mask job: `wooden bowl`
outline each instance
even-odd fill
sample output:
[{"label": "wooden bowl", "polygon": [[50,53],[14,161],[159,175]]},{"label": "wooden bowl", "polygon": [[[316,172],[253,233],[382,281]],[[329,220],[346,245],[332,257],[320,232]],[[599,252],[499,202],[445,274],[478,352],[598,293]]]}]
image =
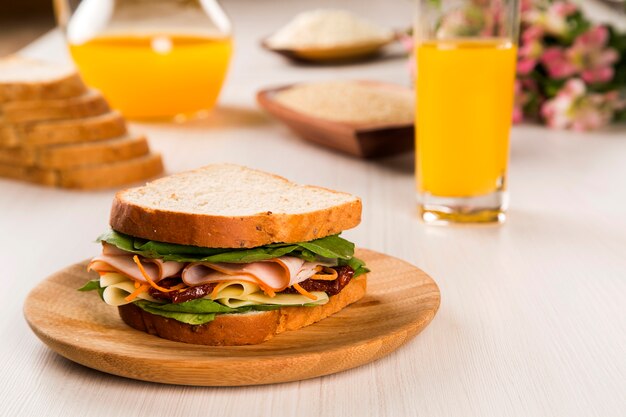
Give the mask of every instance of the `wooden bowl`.
[{"label": "wooden bowl", "polygon": [[[372,123],[363,123],[341,122],[319,118],[302,113],[285,106],[278,102],[275,97],[278,92],[293,87],[294,84],[261,90],[257,94],[257,100],[261,107],[288,126],[295,134],[311,142],[354,156],[362,158],[370,158],[388,156],[414,150],[414,124]],[[406,89],[398,85],[372,81],[360,81],[380,88],[401,89]]]},{"label": "wooden bowl", "polygon": [[293,60],[310,62],[315,63],[326,63],[352,61],[360,60],[366,58],[371,57],[377,54],[386,46],[395,41],[397,37],[395,36],[383,41],[371,42],[348,45],[337,46],[329,48],[319,47],[297,48],[276,48],[271,46],[268,42],[269,36],[261,41],[261,46],[267,50],[274,52]]}]

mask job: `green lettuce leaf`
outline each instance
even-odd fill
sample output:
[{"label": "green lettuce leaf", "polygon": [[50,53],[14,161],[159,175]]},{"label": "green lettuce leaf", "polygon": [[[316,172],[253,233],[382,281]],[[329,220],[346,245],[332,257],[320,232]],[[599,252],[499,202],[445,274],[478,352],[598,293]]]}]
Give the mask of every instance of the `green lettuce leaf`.
[{"label": "green lettuce leaf", "polygon": [[228,307],[214,301],[207,299],[197,299],[177,304],[172,303],[162,304],[154,303],[145,300],[137,301],[136,304],[153,305],[152,307],[164,311],[187,313],[230,313],[237,312],[235,308]]},{"label": "green lettuce leaf", "polygon": [[324,258],[337,259],[351,259],[354,253],[355,245],[351,242],[336,235],[326,237],[307,242],[304,242],[297,244],[301,247]]},{"label": "green lettuce leaf", "polygon": [[176,304],[171,303],[161,304],[152,302],[145,300],[139,300],[134,302],[135,305],[152,314],[174,319],[189,324],[195,325],[207,323],[215,319],[216,314],[233,313],[244,313],[253,310],[265,311],[279,309],[281,305],[256,305],[237,308],[231,308],[207,299],[198,299]]},{"label": "green lettuce leaf", "polygon": [[299,257],[308,261],[313,261],[321,258],[333,260],[342,260],[347,261],[353,258],[354,250],[354,244],[337,235],[329,236],[311,241],[292,244],[279,243],[248,249],[216,248],[208,248],[186,245],[180,245],[137,238],[111,230],[97,238],[99,242],[105,242],[127,251],[149,258],[159,258],[167,261],[190,262],[213,262],[246,263],[271,259],[286,255]]},{"label": "green lettuce leaf", "polygon": [[281,305],[254,305],[235,308],[229,307],[208,299],[196,299],[181,303],[157,303],[145,300],[137,300],[134,303],[141,308],[146,307],[162,311],[170,312],[203,314],[212,313],[220,314],[227,313],[242,313],[254,310],[272,310],[281,308]]},{"label": "green lettuce leaf", "polygon": [[347,265],[351,267],[354,271],[353,279],[370,271],[365,265],[364,261],[355,257],[353,257],[348,260],[339,260],[339,265]]},{"label": "green lettuce leaf", "polygon": [[152,314],[161,316],[179,321],[185,323],[193,325],[201,325],[209,322],[214,320],[216,313],[186,313],[174,311],[170,311],[154,308],[149,305],[142,305],[139,307],[147,312]]},{"label": "green lettuce leaf", "polygon": [[88,291],[97,290],[101,288],[100,285],[99,280],[90,280],[82,287],[77,290],[80,291]]},{"label": "green lettuce leaf", "polygon": [[100,286],[100,284],[99,280],[91,280],[86,283],[83,287],[79,288],[78,291],[82,291],[84,292],[97,290],[101,299],[104,300],[103,295],[105,288]]}]

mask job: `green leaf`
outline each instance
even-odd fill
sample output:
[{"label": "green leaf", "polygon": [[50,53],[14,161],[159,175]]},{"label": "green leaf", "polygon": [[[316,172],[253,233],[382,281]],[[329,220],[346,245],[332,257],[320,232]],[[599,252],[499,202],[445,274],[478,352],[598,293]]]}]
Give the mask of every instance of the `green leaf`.
[{"label": "green leaf", "polygon": [[[194,325],[199,325],[207,323],[214,320],[216,313],[209,311],[205,312],[195,311],[191,308],[187,309],[184,307],[177,309],[176,308],[181,305],[173,304],[159,304],[144,300],[138,300],[133,303],[148,313],[174,319],[181,322]],[[175,308],[170,308],[166,306],[171,306]]]},{"label": "green leaf", "polygon": [[208,256],[224,252],[224,249],[216,248],[208,248],[186,245],[180,245],[163,242],[159,242],[134,238],[133,249],[142,252],[146,252],[155,254],[164,253],[175,255],[189,255]]},{"label": "green leaf", "polygon": [[196,299],[181,303],[157,303],[145,300],[137,300],[134,303],[141,308],[147,307],[151,309],[168,312],[189,313],[205,314],[212,313],[220,314],[229,313],[244,313],[253,310],[260,310],[262,311],[278,309],[282,307],[281,305],[253,305],[236,308],[229,307],[208,299]]},{"label": "green leaf", "polygon": [[[286,246],[284,247],[271,248],[269,247],[262,247],[245,250],[234,250],[202,258],[202,261],[207,262],[245,263],[261,261],[271,259],[290,254],[297,249],[297,246]],[[298,256],[295,253],[293,255]]]},{"label": "green leaf", "polygon": [[82,287],[77,290],[85,292],[90,291],[97,290],[98,294],[103,301],[103,294],[105,290],[105,287],[101,287],[99,281],[100,280],[90,280]]},{"label": "green leaf", "polygon": [[223,314],[228,313],[239,314],[254,310],[265,311],[280,309],[282,305],[256,305],[237,308],[231,308],[207,299],[198,299],[176,304],[171,303],[161,304],[143,300],[136,301],[133,303],[148,313],[174,319],[181,322],[194,325],[204,324],[214,320],[216,314]]},{"label": "green leaf", "polygon": [[345,261],[340,261],[340,265],[347,265],[351,267],[354,271],[353,279],[354,278],[355,278],[366,273],[370,271],[370,270],[365,267],[365,262],[355,257],[353,257],[349,260]]},{"label": "green leaf", "polygon": [[314,262],[319,258],[315,253],[307,249],[301,249],[303,250],[299,251],[298,257],[305,260],[305,261]]},{"label": "green leaf", "polygon": [[111,229],[97,238],[96,242],[106,242],[126,251],[132,252],[134,249],[134,241],[133,237],[119,233]]},{"label": "green leaf", "polygon": [[99,280],[90,280],[84,285],[80,288],[79,287],[78,291],[88,291],[99,290],[101,289]]},{"label": "green leaf", "polygon": [[237,309],[228,307],[214,301],[207,299],[196,299],[189,301],[175,304],[173,303],[162,304],[152,303],[148,301],[142,300],[135,302],[138,304],[147,305],[152,308],[164,311],[184,313],[230,313],[237,312]]},{"label": "green leaf", "polygon": [[194,325],[200,325],[205,324],[214,320],[216,313],[187,313],[173,312],[165,311],[144,306],[142,309],[152,314],[161,316],[179,321],[187,324]]},{"label": "green leaf", "polygon": [[[237,308],[238,312],[244,312],[240,310],[247,309],[257,311],[267,311],[276,310],[286,306],[280,305],[252,305],[250,306]],[[307,303],[303,305],[307,306]],[[316,306],[318,305],[314,305],[312,306]]]},{"label": "green leaf", "polygon": [[190,262],[213,262],[246,263],[271,259],[289,254],[312,262],[318,258],[343,259],[350,259],[354,252],[354,244],[336,235],[329,236],[311,241],[292,244],[279,243],[248,249],[216,248],[208,248],[186,245],[180,245],[163,242],[152,241],[136,238],[111,230],[99,237],[98,241],[113,245],[123,250],[149,258],[159,258],[167,261]]},{"label": "green leaf", "polygon": [[368,268],[364,267],[359,267],[359,268],[355,270],[353,277],[354,278],[367,273],[371,271]]},{"label": "green leaf", "polygon": [[299,246],[325,258],[329,258],[350,259],[354,253],[354,244],[336,235],[325,237],[327,238],[318,239],[308,242],[303,242],[298,244]]}]

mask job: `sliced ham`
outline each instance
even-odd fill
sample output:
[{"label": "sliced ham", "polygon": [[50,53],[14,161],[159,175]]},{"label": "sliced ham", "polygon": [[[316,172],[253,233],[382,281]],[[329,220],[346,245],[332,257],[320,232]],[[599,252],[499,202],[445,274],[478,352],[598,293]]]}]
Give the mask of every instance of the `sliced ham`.
[{"label": "sliced ham", "polygon": [[308,262],[296,257],[283,256],[279,258],[244,264],[199,262],[191,263],[185,267],[181,275],[184,282],[188,285],[197,285],[215,282],[221,282],[235,280],[257,283],[262,287],[266,287],[276,291],[281,291],[290,286],[305,280],[314,274],[317,263]]},{"label": "sliced ham", "polygon": [[[232,263],[215,263],[205,262],[183,263],[142,257],[140,260],[147,275],[155,282],[176,275],[182,270],[181,276],[186,285],[194,286],[211,283],[239,280],[256,284],[263,288],[278,292],[309,278],[316,273],[316,267],[323,264],[305,261],[299,258],[290,256],[284,256],[278,258],[262,261],[242,264]],[[103,242],[103,249],[102,254],[93,258],[89,265],[89,269],[99,272],[118,272],[140,282],[147,282],[133,259],[134,254]]]},{"label": "sliced ham", "polygon": [[116,256],[125,255],[132,255],[132,253],[119,248],[113,245],[107,243],[103,243],[102,255],[107,255]]},{"label": "sliced ham", "polygon": [[[102,254],[93,258],[90,263],[88,269],[100,272],[117,272],[125,275],[137,281],[143,282],[147,282],[133,259],[134,254],[129,252],[124,251],[110,244],[103,243],[103,250]],[[139,258],[148,276],[155,282],[175,275],[184,267],[184,263],[169,261],[164,261],[160,259],[144,258]]]}]

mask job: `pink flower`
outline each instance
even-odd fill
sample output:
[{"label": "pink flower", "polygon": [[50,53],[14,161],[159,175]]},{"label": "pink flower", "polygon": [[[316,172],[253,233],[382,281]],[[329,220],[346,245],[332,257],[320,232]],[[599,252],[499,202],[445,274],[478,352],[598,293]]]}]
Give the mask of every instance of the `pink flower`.
[{"label": "pink flower", "polygon": [[517,71],[519,75],[527,75],[534,69],[543,50],[543,46],[541,42],[543,34],[542,29],[536,26],[532,26],[523,31],[521,38],[521,44],[519,48],[518,55],[519,58],[517,66]]},{"label": "pink flower", "polygon": [[551,78],[560,79],[570,77],[578,72],[578,67],[571,61],[566,49],[558,47],[551,47],[546,49],[541,57],[541,62],[546,68]]},{"label": "pink flower", "polygon": [[610,123],[616,110],[623,109],[624,103],[619,100],[617,92],[610,92],[605,94],[593,93],[588,94],[584,81],[578,78],[573,78],[568,81],[553,99],[546,101],[541,108],[541,113],[550,128],[563,129],[570,128],[574,130],[581,131],[596,129]]},{"label": "pink flower", "polygon": [[548,13],[552,13],[556,16],[563,18],[567,17],[575,13],[579,9],[576,4],[565,1],[556,2],[551,5],[548,10]]},{"label": "pink flower", "polygon": [[608,39],[608,29],[603,26],[596,26],[579,36],[571,47],[567,49],[558,47],[547,48],[541,57],[541,61],[545,66],[550,76],[556,79],[561,79],[576,75],[580,75],[583,80],[588,83],[600,83],[612,80],[614,73],[613,65],[619,58],[618,52],[614,48],[607,47]]},{"label": "pink flower", "polygon": [[537,62],[537,60],[533,59],[519,59],[517,63],[517,74],[520,75],[527,75],[532,72],[532,71],[535,67]]},{"label": "pink flower", "polygon": [[536,26],[541,28],[547,33],[557,37],[566,38],[569,28],[568,17],[572,15],[578,11],[578,7],[574,4],[567,1],[558,1],[553,3],[546,9],[541,9],[537,7],[531,9],[522,14],[523,21],[531,26]]},{"label": "pink flower", "polygon": [[521,0],[521,13],[524,13],[532,9],[533,7],[533,0]]},{"label": "pink flower", "polygon": [[607,46],[609,34],[606,26],[595,26],[584,33],[577,38],[568,53],[570,60],[576,63],[579,69],[582,79],[589,83],[598,83],[610,81],[614,75],[613,64],[618,61],[619,55],[616,50]]},{"label": "pink flower", "polygon": [[594,97],[590,97],[590,105],[580,107],[575,118],[572,123],[571,128],[576,131],[583,131],[594,130],[609,124],[612,118],[612,112],[603,111],[598,105],[591,102],[598,102],[598,100],[594,100]]},{"label": "pink flower", "polygon": [[543,29],[539,26],[530,26],[523,31],[521,38],[523,43],[530,43],[539,42],[542,40],[544,33]]},{"label": "pink flower", "polygon": [[572,114],[572,110],[577,99],[581,97],[585,90],[584,82],[579,79],[571,79],[565,85],[554,98],[545,102],[541,109],[541,113],[546,122],[549,127],[557,129],[564,129],[570,126],[573,119]]}]

